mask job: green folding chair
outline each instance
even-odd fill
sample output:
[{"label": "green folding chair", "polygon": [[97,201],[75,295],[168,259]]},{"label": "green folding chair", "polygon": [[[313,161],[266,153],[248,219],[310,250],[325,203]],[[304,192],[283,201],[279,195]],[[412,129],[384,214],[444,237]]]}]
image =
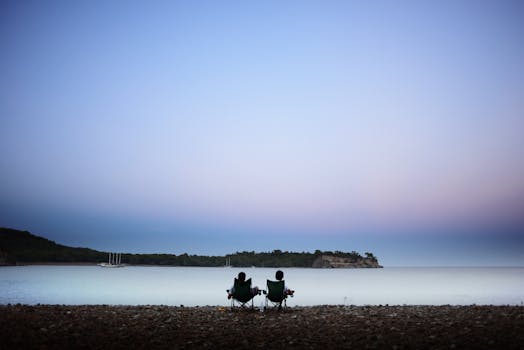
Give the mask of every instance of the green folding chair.
[{"label": "green folding chair", "polygon": [[[255,295],[260,295],[260,291],[257,293],[253,294],[251,290],[251,279],[242,282],[235,278],[234,281],[234,290],[232,294],[231,303],[232,310],[235,306],[235,304],[243,308],[247,308],[250,300],[251,302],[251,309],[255,308],[254,307],[254,302],[253,300]],[[230,289],[226,291],[230,294]]]},{"label": "green folding chair", "polygon": [[279,281],[273,281],[267,280],[267,290],[263,291],[266,296],[265,306],[266,310],[270,305],[273,307],[278,307],[279,310],[286,307],[286,302],[287,296],[284,290],[285,285],[283,280]]}]

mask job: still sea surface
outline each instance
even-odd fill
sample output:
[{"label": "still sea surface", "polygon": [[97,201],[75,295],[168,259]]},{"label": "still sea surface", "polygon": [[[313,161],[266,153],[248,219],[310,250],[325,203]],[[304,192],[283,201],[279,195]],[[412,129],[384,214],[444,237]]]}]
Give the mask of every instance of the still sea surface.
[{"label": "still sea surface", "polygon": [[[244,270],[254,285],[264,288],[268,278],[273,279],[276,269],[272,268],[151,267],[128,266],[123,268],[104,268],[96,266],[15,266],[11,267],[0,267],[0,304],[16,303],[29,304],[123,304],[132,305],[155,304],[195,306],[214,305],[230,305],[225,294],[237,273]],[[398,305],[442,305],[501,304],[520,305],[524,304],[524,268],[454,268],[450,267],[440,268],[387,267],[382,269],[328,269],[284,268],[286,284],[297,292],[293,298],[288,299],[288,305],[319,305],[324,304],[347,305],[377,305],[381,304]],[[261,306],[264,301],[263,295],[255,297],[255,306]]]}]

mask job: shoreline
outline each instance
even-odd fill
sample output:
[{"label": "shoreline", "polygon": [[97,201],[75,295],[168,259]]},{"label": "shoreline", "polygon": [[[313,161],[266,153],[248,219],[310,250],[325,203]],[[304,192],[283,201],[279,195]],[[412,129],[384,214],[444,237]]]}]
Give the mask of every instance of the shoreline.
[{"label": "shoreline", "polygon": [[[442,269],[454,269],[461,268],[459,269],[494,268],[513,268],[517,269],[524,268],[524,266],[501,266],[497,265],[493,266],[467,266],[469,265],[461,266],[409,266],[384,266],[382,264],[380,268],[374,267],[352,267],[334,268],[337,269],[347,270],[358,269],[392,269],[390,268],[398,269],[411,268],[409,269],[418,268],[425,269],[429,268]],[[73,263],[69,262],[21,262],[16,264],[0,264],[0,267],[32,266],[99,266],[102,262],[92,263],[94,262],[77,262]],[[265,267],[243,266],[196,266],[168,265],[142,264],[127,264],[123,263],[124,267],[198,267],[229,268],[242,269],[261,268],[274,269],[278,267]],[[331,270],[331,268],[305,267],[280,267],[278,268],[293,269],[300,269]]]},{"label": "shoreline", "polygon": [[331,306],[325,305],[301,307],[290,307],[281,313],[275,310],[232,310],[222,306],[180,307],[156,305],[133,306],[85,305],[72,306],[62,305],[0,305],[0,343],[8,348],[31,349],[50,348],[117,349],[140,348],[166,349],[171,348],[184,349],[239,348],[243,349],[262,348],[332,349],[359,348],[433,349],[442,348],[495,348],[518,349],[524,347],[524,306]]},{"label": "shoreline", "polygon": [[[183,265],[171,265],[149,264],[128,264],[122,263],[123,267],[177,267],[192,268],[196,267],[209,268],[235,268],[240,269],[263,268],[273,269],[277,268],[294,269],[310,269],[321,270],[325,269],[329,270],[334,268],[320,267],[287,267],[283,266],[277,267],[243,266],[219,266]],[[21,262],[13,264],[0,264],[0,267],[32,266],[98,266],[104,262],[99,262],[95,263],[91,262],[77,262],[73,263],[69,262]],[[348,270],[355,269],[381,269],[385,267],[381,266],[379,267],[339,267],[333,269],[344,269]]]}]

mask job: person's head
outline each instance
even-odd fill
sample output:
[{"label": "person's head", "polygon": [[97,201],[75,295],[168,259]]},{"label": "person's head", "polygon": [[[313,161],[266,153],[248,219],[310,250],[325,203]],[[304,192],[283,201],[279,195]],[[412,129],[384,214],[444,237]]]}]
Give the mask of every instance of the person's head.
[{"label": "person's head", "polygon": [[279,270],[278,270],[275,275],[275,278],[279,281],[283,279],[284,275],[283,271]]},{"label": "person's head", "polygon": [[242,282],[245,281],[246,275],[244,272],[240,272],[238,275],[238,280]]}]

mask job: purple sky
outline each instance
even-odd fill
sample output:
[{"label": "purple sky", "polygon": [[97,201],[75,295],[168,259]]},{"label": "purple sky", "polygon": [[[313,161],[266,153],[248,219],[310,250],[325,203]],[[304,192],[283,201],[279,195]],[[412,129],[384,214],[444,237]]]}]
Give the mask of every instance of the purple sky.
[{"label": "purple sky", "polygon": [[167,1],[1,1],[0,10],[0,226],[27,229],[66,244],[132,251],[187,252],[221,254],[241,250],[371,250],[387,264],[461,264],[524,265],[524,5],[519,1],[452,1],[445,1]]}]

